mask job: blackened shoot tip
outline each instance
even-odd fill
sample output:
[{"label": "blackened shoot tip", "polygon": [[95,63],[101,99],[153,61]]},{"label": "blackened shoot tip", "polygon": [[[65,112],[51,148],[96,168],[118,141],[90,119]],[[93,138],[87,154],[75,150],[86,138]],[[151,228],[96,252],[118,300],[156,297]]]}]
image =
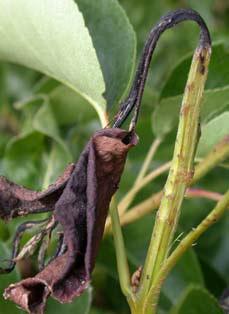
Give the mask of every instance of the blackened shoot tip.
[{"label": "blackened shoot tip", "polygon": [[199,25],[200,29],[200,37],[198,45],[198,48],[203,49],[201,48],[211,49],[211,40],[209,31],[205,22],[198,12],[191,9],[179,9],[169,13],[162,17],[156,25],[150,32],[145,44],[136,72],[134,80],[128,96],[125,101],[121,104],[119,112],[116,116],[113,128],[121,127],[128,117],[134,108],[134,113],[131,122],[130,126],[130,130],[135,128],[137,122],[140,109],[141,102],[146,80],[151,60],[158,41],[160,37],[164,32],[166,30],[173,27],[181,22],[190,20],[195,22]]}]

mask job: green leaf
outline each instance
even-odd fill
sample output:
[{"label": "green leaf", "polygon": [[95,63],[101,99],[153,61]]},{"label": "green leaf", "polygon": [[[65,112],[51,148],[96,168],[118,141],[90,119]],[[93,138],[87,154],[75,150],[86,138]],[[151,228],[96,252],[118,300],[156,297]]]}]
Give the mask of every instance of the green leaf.
[{"label": "green leaf", "polygon": [[114,314],[114,312],[109,311],[95,308],[94,306],[93,309],[92,307],[89,313],[90,314]]},{"label": "green leaf", "polygon": [[87,0],[75,0],[83,14],[87,26],[89,31],[100,62],[106,86],[105,98],[109,107],[117,103],[121,98],[126,90],[135,66],[136,48],[136,40],[134,31],[123,9],[116,0],[99,0],[95,1]]},{"label": "green leaf", "polygon": [[61,147],[64,152],[66,156],[65,160],[68,160],[68,163],[71,159],[71,156],[63,140],[61,139],[57,123],[53,114],[52,110],[48,101],[45,101],[37,112],[34,118],[33,123],[33,128],[43,134],[51,138],[56,141],[57,144]]},{"label": "green leaf", "polygon": [[99,252],[97,258],[97,263],[101,268],[105,269],[107,274],[114,279],[118,280],[118,276],[116,264],[116,256],[114,247],[113,238],[112,236],[106,236],[103,240],[101,244]]},{"label": "green leaf", "polygon": [[[47,98],[38,98],[36,97],[23,104],[20,104],[20,109],[24,108],[25,118],[25,123],[22,131],[20,135],[12,138],[7,147],[4,157],[4,174],[13,181],[26,186],[34,188],[45,188],[58,177],[68,163],[72,161],[72,157],[66,145],[61,138],[59,132],[54,116]],[[47,136],[53,140],[50,151],[46,151],[45,139]]]},{"label": "green leaf", "polygon": [[92,298],[92,289],[88,288],[81,296],[74,299],[72,303],[66,304],[61,304],[55,300],[50,298],[48,299],[47,306],[45,313],[50,314],[56,313],[61,314],[88,314],[90,309]]},{"label": "green leaf", "polygon": [[[211,261],[208,261],[200,257],[200,261],[203,273],[204,279],[205,284],[207,289],[216,297],[219,298],[222,294],[222,290],[223,292],[226,288],[227,287],[226,278],[220,274],[216,268],[212,265]],[[226,256],[226,254],[227,248],[224,252]]]},{"label": "green leaf", "polygon": [[[42,189],[46,189],[51,183],[55,182],[55,181],[59,175],[63,172],[66,166],[71,160],[70,154],[68,150],[67,150],[61,145],[57,143],[53,142],[51,146],[51,150],[46,154],[44,154],[44,158],[43,163],[44,163],[43,168],[42,185]],[[67,151],[67,156],[66,154]]]},{"label": "green leaf", "polygon": [[5,148],[7,144],[10,139],[10,136],[9,135],[4,133],[5,132],[1,132],[0,137],[0,155],[1,159],[4,153]]},{"label": "green leaf", "polygon": [[0,3],[0,59],[20,64],[31,68],[37,70],[50,76],[72,88],[93,104],[100,115],[105,110],[105,101],[102,95],[105,89],[103,77],[93,44],[88,31],[85,25],[83,17],[73,0],[57,0],[54,5],[52,2],[43,0],[39,1],[13,0],[2,0]]},{"label": "green leaf", "polygon": [[181,298],[176,306],[171,310],[171,314],[205,314],[223,314],[222,310],[218,304],[217,300],[206,290],[200,287],[196,286],[189,286],[184,292]]},{"label": "green leaf", "polygon": [[46,95],[50,93],[61,85],[61,83],[60,83],[54,79],[51,78],[46,76],[44,76],[34,85],[33,90],[33,94],[43,94],[41,95],[46,94]]},{"label": "green leaf", "polygon": [[[98,264],[97,262],[97,266],[93,273],[93,277],[92,279],[94,287],[94,300],[96,300],[102,296],[102,298],[104,301],[106,305],[106,309],[108,309],[112,310],[112,313],[129,313],[128,305],[125,297],[122,293],[120,289],[120,284],[117,277],[117,269],[116,272],[116,277],[111,276],[107,270],[109,266],[104,264],[102,267],[100,263]],[[109,310],[104,313],[105,314],[112,314]],[[104,309],[104,306],[101,308]],[[114,261],[116,260],[114,257]],[[112,291],[112,293],[109,292]]]},{"label": "green leaf", "polygon": [[208,123],[203,126],[201,130],[201,136],[198,147],[197,154],[199,156],[204,156],[213,149],[214,146],[221,140],[226,136],[229,136],[229,111],[227,111],[213,119]]},{"label": "green leaf", "polygon": [[202,273],[200,265],[197,257],[194,250],[190,249],[183,255],[174,268],[166,280],[162,290],[166,296],[170,299],[171,303],[176,304],[177,299],[184,290],[190,283],[194,284],[198,284],[200,286],[204,286],[204,282]]},{"label": "green leaf", "polygon": [[[198,39],[199,31],[198,26],[193,23],[189,23],[185,22],[171,30],[164,33],[156,48],[149,71],[147,82],[147,84],[157,92],[160,91],[163,84],[168,75],[169,70],[174,67],[174,63],[188,52],[191,51],[196,44]],[[167,0],[163,1],[140,0],[120,0],[120,2],[124,7],[137,34],[138,49],[138,53],[140,53],[147,37],[150,31],[158,21],[161,16],[181,5],[176,1]],[[189,5],[190,7],[194,8],[198,5]],[[208,10],[210,15],[212,13],[209,6]],[[206,11],[204,15],[204,20],[206,17]]]},{"label": "green leaf", "polygon": [[[153,127],[154,133],[160,136],[169,132],[177,124],[179,116],[179,110],[182,98],[181,94],[183,93],[191,61],[191,54],[182,59],[182,60],[173,70],[163,89],[160,96],[161,100],[154,113],[153,118]],[[207,91],[205,93],[202,108],[202,118],[204,121],[208,120],[220,112],[229,104],[228,98],[229,86],[228,88],[229,80],[229,53],[224,44],[220,42],[220,44],[213,45],[213,51],[210,64],[208,78],[206,86]]]},{"label": "green leaf", "polygon": [[78,126],[84,126],[85,128],[85,123],[93,120],[93,119],[97,120],[97,116],[95,111],[89,104],[86,100],[67,87],[62,85],[60,85],[52,91],[49,95],[50,102],[53,113],[56,121],[59,126],[65,126],[74,124]]},{"label": "green leaf", "polygon": [[32,86],[36,81],[39,77],[41,75],[31,69],[27,69],[21,66],[14,64],[9,64],[1,61],[0,68],[0,82],[1,86],[0,95],[0,103],[9,103],[24,97],[28,97],[28,95],[31,95]]},{"label": "green leaf", "polygon": [[[228,285],[229,283],[229,248],[228,244],[229,234],[229,216],[226,212],[220,221],[219,221],[206,232],[199,240],[197,248],[198,252],[202,259],[208,262],[210,266],[216,270],[222,277]],[[211,277],[209,280],[213,278]],[[227,177],[228,179],[228,174]],[[218,283],[219,285],[219,280]],[[222,289],[221,292],[222,294]]]},{"label": "green leaf", "polygon": [[159,137],[162,137],[168,133],[178,124],[179,114],[181,104],[182,100],[182,96],[174,96],[176,97],[171,97],[163,99],[162,100],[158,105],[154,111],[153,113],[152,120],[152,125],[154,134]]},{"label": "green leaf", "polygon": [[10,238],[10,234],[8,226],[3,220],[0,220],[0,241],[6,241]]},{"label": "green leaf", "polygon": [[21,135],[11,140],[8,145],[4,156],[3,165],[3,175],[7,176],[11,180],[17,183],[33,188],[37,188],[41,186],[41,179],[39,174],[40,162],[41,154],[43,149],[44,141],[44,136],[38,132],[34,132],[21,134]]},{"label": "green leaf", "polygon": [[[156,135],[161,136],[170,132],[173,128],[177,126],[179,117],[179,113],[183,96],[181,95],[165,98],[161,100],[153,114],[153,130]],[[205,122],[209,120],[216,115],[222,112],[226,108],[229,103],[229,86],[218,89],[209,90],[204,93],[201,112],[201,121]]]},{"label": "green leaf", "polygon": [[212,259],[209,259],[210,261],[217,270],[223,277],[227,282],[228,285],[229,283],[229,250],[228,246],[229,232],[229,219],[228,215],[223,219],[225,219],[224,228],[221,232],[222,233],[221,238],[219,243],[218,241],[218,246],[214,253],[215,253],[215,255]]},{"label": "green leaf", "polygon": [[[225,86],[229,85],[229,52],[224,43],[221,42],[212,46],[212,54],[210,63],[209,68],[208,78],[206,84],[206,89],[210,89],[221,88]],[[186,56],[176,65],[172,71],[161,92],[160,98],[165,98],[178,95],[183,94],[192,57],[193,52]]]}]

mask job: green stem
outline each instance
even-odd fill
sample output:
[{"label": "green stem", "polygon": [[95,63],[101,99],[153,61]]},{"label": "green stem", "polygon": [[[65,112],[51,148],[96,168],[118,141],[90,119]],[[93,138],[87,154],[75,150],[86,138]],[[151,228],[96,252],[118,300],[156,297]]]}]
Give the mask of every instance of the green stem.
[{"label": "green stem", "polygon": [[140,171],[136,179],[135,184],[138,184],[145,176],[147,172],[151,162],[156,152],[162,141],[162,139],[158,138],[156,138],[152,143],[144,161]]},{"label": "green stem", "polygon": [[[139,219],[147,214],[151,213],[159,207],[160,205],[161,200],[162,196],[162,192],[158,192],[151,197],[138,204],[126,212],[124,215],[120,217],[120,222],[122,226],[132,223],[135,221]],[[194,189],[188,188],[190,189],[187,189],[185,194],[185,198],[204,198],[216,201],[219,201],[221,198],[223,196],[219,193],[201,189]],[[110,231],[109,229],[105,230],[109,233]]]},{"label": "green stem", "polygon": [[[229,155],[229,140],[228,136],[227,136],[215,146],[212,150],[200,163],[196,165],[195,169],[195,173],[190,185],[191,186],[197,182],[215,167],[220,163],[224,161]],[[129,210],[121,217],[121,226],[132,222],[151,212],[159,207],[162,195],[162,191],[160,191],[146,199]],[[186,197],[191,197],[193,194],[193,190],[188,190],[190,191],[186,191]],[[209,198],[217,200],[218,195],[215,194],[215,198],[212,192]],[[151,173],[144,178],[144,180],[151,175]],[[195,197],[199,196],[196,193]],[[205,195],[207,198],[207,193]],[[199,195],[201,197],[204,195]],[[109,225],[107,229],[109,229]]]},{"label": "green stem", "polygon": [[113,198],[110,210],[110,214],[112,225],[112,229],[116,254],[117,265],[119,278],[121,289],[123,293],[127,298],[128,302],[131,303],[133,298],[133,297],[130,284],[130,273],[126,254],[125,249],[124,241],[120,224],[118,211],[117,208],[114,198]]},{"label": "green stem", "polygon": [[125,213],[131,203],[138,192],[149,183],[162,174],[168,171],[171,165],[171,162],[166,162],[166,163],[157,168],[152,171],[147,175],[136,183],[134,185],[128,192],[125,197],[121,200],[118,206],[119,210],[119,212],[122,216]]},{"label": "green stem", "polygon": [[172,163],[159,209],[157,213],[155,224],[143,271],[139,293],[139,298],[144,301],[144,298],[147,294],[154,279],[160,269],[163,262],[166,258],[176,228],[181,206],[187,186],[189,186],[194,172],[193,166],[195,153],[199,134],[200,104],[207,75],[207,71],[211,50],[209,46],[204,47],[198,47],[195,52],[193,58],[185,91],[183,99],[176,141]]},{"label": "green stem", "polygon": [[229,205],[229,189],[223,196],[221,200],[217,204],[215,207],[201,223],[195,228],[193,228],[191,232],[183,239],[172,253],[167,259],[155,278],[153,283],[150,289],[147,297],[145,301],[145,313],[152,313],[152,305],[155,309],[159,295],[158,291],[159,292],[162,285],[165,279],[169,273],[176,264],[179,259],[196,241],[210,226],[218,221],[222,216],[227,209]]},{"label": "green stem", "polygon": [[135,206],[131,208],[122,216],[120,217],[121,225],[125,225],[135,221],[135,220],[139,219],[148,213],[151,213],[159,207],[161,200],[162,196],[162,192],[161,191],[153,195],[153,197],[148,198],[145,200],[139,203]]},{"label": "green stem", "polygon": [[192,180],[191,184],[193,184],[199,180],[201,178],[208,172],[215,167],[215,165],[219,164],[229,156],[229,137],[228,135],[221,140],[214,148],[197,166],[195,170],[195,174]]},{"label": "green stem", "polygon": [[[130,189],[126,195],[120,202],[118,205],[118,211],[121,218],[125,215],[127,209],[131,203],[138,192],[145,186],[160,175],[169,170],[171,163],[172,162],[167,162],[161,166],[151,172],[141,180],[138,184],[134,184],[134,186]],[[105,233],[109,232],[111,229],[111,220],[108,216],[105,227]],[[130,212],[127,212],[127,216],[128,214]]]}]

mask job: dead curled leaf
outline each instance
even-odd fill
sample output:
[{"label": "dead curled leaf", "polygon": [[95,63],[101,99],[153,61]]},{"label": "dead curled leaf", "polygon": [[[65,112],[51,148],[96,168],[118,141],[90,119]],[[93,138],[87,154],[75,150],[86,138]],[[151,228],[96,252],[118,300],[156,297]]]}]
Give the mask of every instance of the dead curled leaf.
[{"label": "dead curled leaf", "polygon": [[16,303],[23,309],[30,313],[42,314],[44,312],[47,299],[50,295],[62,303],[71,302],[73,298],[78,296],[88,287],[89,281],[82,281],[80,271],[78,271],[76,267],[63,282],[56,287],[55,284],[59,278],[59,276],[65,266],[67,262],[68,254],[66,253],[63,255],[58,257],[33,278],[28,278],[19,282],[15,284],[11,284],[4,292],[4,298],[9,299]]},{"label": "dead curled leaf", "polygon": [[71,302],[74,297],[78,296],[88,287],[95,260],[103,233],[108,210],[111,199],[117,189],[124,166],[128,150],[133,146],[137,144],[137,135],[118,128],[100,130],[94,134],[86,146],[74,168],[60,196],[55,205],[54,214],[55,220],[62,225],[64,233],[64,241],[67,246],[67,252],[63,255],[58,257],[54,260],[39,273],[35,277],[26,279],[18,283],[10,285],[5,291],[4,297],[13,301],[30,313],[43,313],[48,295],[50,295],[62,303]]},{"label": "dead curled leaf", "polygon": [[40,212],[49,210],[50,211],[54,210],[54,206],[64,189],[74,169],[74,164],[69,164],[66,168],[62,176],[57,179],[55,183],[49,186],[47,190],[40,192],[35,191],[25,188],[14,183],[10,181],[6,178],[0,175],[0,218],[6,220],[10,220],[19,216],[23,216],[27,215],[31,213]]}]

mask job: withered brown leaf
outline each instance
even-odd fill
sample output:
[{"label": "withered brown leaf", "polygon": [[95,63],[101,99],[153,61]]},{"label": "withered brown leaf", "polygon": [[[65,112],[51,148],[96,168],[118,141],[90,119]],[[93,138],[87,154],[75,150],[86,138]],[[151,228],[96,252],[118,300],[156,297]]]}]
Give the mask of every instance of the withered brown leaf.
[{"label": "withered brown leaf", "polygon": [[33,278],[29,278],[8,287],[5,292],[5,298],[9,298],[29,312],[34,313],[43,313],[47,297],[51,294],[54,298],[63,303],[72,301],[74,297],[79,296],[89,285],[91,274],[95,264],[95,260],[103,233],[108,210],[111,199],[117,189],[124,166],[128,150],[137,143],[137,138],[135,134],[116,128],[111,129],[104,129],[96,132],[89,141],[81,155],[61,195],[55,205],[54,214],[55,219],[62,225],[64,233],[64,240],[67,247],[67,252],[63,255],[58,257],[49,264],[43,271],[39,273]]},{"label": "withered brown leaf", "polygon": [[0,175],[0,218],[5,220],[9,220],[15,218],[19,216],[24,216],[33,213],[45,211],[53,211],[56,202],[62,193],[74,169],[74,164],[70,164],[65,170],[61,177],[58,178],[55,183],[49,186],[47,190],[41,192],[37,192],[18,185],[10,181],[6,178]]}]

